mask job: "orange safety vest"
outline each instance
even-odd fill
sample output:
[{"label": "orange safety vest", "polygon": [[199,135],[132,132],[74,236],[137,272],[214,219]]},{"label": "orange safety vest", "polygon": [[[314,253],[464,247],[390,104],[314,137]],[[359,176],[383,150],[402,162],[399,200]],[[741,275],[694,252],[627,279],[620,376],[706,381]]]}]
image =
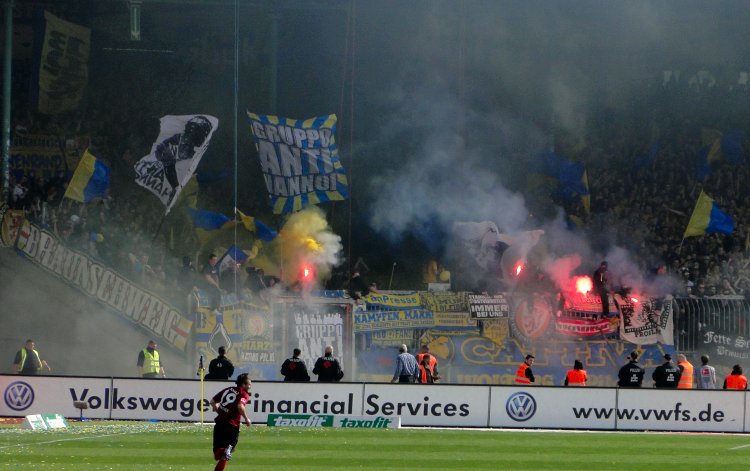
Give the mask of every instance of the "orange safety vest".
[{"label": "orange safety vest", "polygon": [[574,370],[568,370],[567,375],[568,382],[568,386],[585,386],[587,379],[587,375],[585,370],[578,370],[572,369]]},{"label": "orange safety vest", "polygon": [[730,375],[726,377],[726,383],[727,389],[743,390],[747,390],[747,378],[743,375]]},{"label": "orange safety vest", "polygon": [[678,362],[678,366],[682,366],[683,368],[682,372],[677,388],[680,389],[693,389],[693,375],[694,369],[692,364],[687,361],[682,362]]},{"label": "orange safety vest", "polygon": [[[434,369],[434,368],[437,363],[437,358],[433,355],[431,353],[430,358],[429,366],[431,370]],[[424,353],[420,353],[416,356],[417,362],[420,366],[422,364],[422,360],[425,354]]]},{"label": "orange safety vest", "polygon": [[526,377],[525,372],[529,367],[524,361],[518,368],[516,374],[515,381],[514,379],[515,384],[521,384],[530,385],[531,383],[530,379]]}]

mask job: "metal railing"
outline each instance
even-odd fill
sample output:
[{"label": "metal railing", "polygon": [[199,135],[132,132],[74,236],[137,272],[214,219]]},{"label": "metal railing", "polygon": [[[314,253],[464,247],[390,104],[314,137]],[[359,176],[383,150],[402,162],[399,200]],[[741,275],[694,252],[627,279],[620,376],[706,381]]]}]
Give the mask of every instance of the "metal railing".
[{"label": "metal railing", "polygon": [[675,298],[675,315],[674,319],[675,337],[675,346],[678,351],[688,353],[701,353],[705,332],[712,331],[718,331],[736,337],[742,336],[747,337],[750,333],[750,303],[742,296],[716,296],[714,297],[692,298]]}]

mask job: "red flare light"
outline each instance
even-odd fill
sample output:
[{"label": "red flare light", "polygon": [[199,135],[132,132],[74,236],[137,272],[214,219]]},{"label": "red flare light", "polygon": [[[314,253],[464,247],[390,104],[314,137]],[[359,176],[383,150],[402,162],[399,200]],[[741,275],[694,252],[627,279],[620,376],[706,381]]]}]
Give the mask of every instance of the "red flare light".
[{"label": "red flare light", "polygon": [[315,280],[316,276],[315,267],[307,263],[300,266],[299,275],[299,281],[306,285],[311,283]]},{"label": "red flare light", "polygon": [[581,294],[585,294],[592,290],[593,284],[591,278],[587,276],[581,276],[575,278],[575,282],[576,292]]},{"label": "red flare light", "polygon": [[639,300],[637,298],[633,297],[631,297],[630,300],[634,303],[639,303]]},{"label": "red flare light", "polygon": [[523,264],[519,262],[516,267],[515,274],[516,272],[516,276],[519,276],[523,268]]}]

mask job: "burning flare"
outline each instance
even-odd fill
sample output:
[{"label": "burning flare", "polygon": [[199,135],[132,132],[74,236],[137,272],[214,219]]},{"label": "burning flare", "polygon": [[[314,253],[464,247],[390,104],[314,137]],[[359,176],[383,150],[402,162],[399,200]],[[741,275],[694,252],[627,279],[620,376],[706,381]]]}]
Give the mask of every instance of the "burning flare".
[{"label": "burning flare", "polygon": [[593,287],[593,283],[590,277],[586,276],[575,277],[575,282],[576,292],[584,295],[590,291]]}]

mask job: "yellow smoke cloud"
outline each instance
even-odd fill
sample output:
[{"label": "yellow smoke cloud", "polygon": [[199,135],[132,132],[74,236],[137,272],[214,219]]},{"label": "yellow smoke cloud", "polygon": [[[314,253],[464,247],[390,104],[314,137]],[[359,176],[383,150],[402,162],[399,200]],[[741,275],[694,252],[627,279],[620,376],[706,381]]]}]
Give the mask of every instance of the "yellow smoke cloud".
[{"label": "yellow smoke cloud", "polygon": [[318,280],[326,280],[330,275],[332,267],[340,263],[340,254],[342,249],[341,238],[333,233],[326,220],[324,212],[317,207],[311,206],[290,216],[279,233],[280,249],[279,257],[281,261],[283,281],[290,284],[296,281],[302,267],[311,264],[315,266]]}]

